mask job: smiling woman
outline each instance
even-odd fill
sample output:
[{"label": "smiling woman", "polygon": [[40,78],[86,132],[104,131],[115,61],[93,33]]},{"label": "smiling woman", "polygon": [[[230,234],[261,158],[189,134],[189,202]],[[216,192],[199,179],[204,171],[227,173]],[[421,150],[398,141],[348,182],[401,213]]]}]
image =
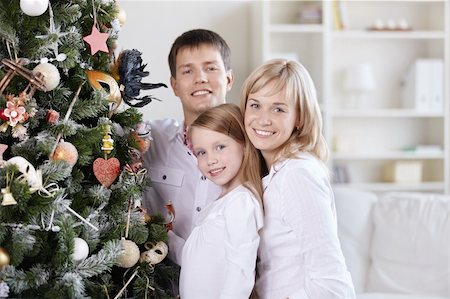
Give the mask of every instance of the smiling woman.
[{"label": "smiling woman", "polygon": [[245,81],[241,101],[241,109],[244,113],[245,129],[252,144],[260,151],[269,172],[263,179],[264,195],[265,225],[260,234],[261,240],[259,249],[258,276],[255,286],[258,298],[319,298],[323,299],[340,298],[353,299],[355,295],[350,275],[347,270],[337,234],[336,217],[334,198],[325,164],[327,149],[322,133],[322,122],[314,85],[307,70],[298,61],[272,60],[259,67]]}]

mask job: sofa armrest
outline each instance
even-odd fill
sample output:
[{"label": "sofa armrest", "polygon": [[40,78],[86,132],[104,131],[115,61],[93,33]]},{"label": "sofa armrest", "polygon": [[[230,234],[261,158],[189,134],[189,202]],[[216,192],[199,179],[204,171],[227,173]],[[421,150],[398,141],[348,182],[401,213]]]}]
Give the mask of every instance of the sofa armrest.
[{"label": "sofa armrest", "polygon": [[343,253],[346,260],[347,266],[351,274],[356,293],[360,293],[365,291],[367,284],[367,280],[370,263],[370,249],[373,232],[372,211],[374,205],[378,199],[374,193],[361,191],[348,188],[334,188],[338,226],[338,233]]}]

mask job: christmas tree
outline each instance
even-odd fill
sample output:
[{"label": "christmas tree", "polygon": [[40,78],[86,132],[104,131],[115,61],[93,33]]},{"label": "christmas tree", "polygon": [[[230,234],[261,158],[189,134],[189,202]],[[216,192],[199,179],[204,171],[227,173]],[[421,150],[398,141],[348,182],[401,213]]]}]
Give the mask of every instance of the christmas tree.
[{"label": "christmas tree", "polygon": [[138,50],[127,50],[115,54],[116,43],[124,13],[115,1],[93,0],[52,1],[46,0],[0,0],[0,293],[0,297],[39,298],[122,298],[129,295],[138,298],[171,298],[170,286],[178,271],[165,260],[168,221],[160,216],[149,215],[140,205],[143,193],[151,185],[147,171],[142,165],[142,154],[150,145],[150,129],[138,109],[152,101],[151,95],[138,98],[141,90],[161,87],[165,85],[140,82],[147,74]]}]

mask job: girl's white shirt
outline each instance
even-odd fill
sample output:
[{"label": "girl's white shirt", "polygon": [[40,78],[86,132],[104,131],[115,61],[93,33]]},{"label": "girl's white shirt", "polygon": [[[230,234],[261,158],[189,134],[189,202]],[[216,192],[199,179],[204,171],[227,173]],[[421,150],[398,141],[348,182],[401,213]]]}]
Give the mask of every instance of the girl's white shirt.
[{"label": "girl's white shirt", "polygon": [[180,294],[182,299],[202,299],[221,298],[238,299],[243,298],[248,299],[254,287],[257,252],[260,239],[258,232],[263,227],[263,220],[262,209],[258,201],[248,189],[240,185],[202,210],[197,219],[193,230],[183,247],[180,280]]},{"label": "girl's white shirt", "polygon": [[271,167],[270,172],[263,180],[264,192],[264,228],[260,231],[261,238],[259,251],[258,274],[256,282],[256,290],[259,298],[266,299],[280,298],[313,299],[327,299],[331,298],[350,299],[356,298],[350,274],[347,270],[337,233],[337,226],[334,197],[325,166],[309,153],[299,153],[295,159],[289,159],[276,163]]}]

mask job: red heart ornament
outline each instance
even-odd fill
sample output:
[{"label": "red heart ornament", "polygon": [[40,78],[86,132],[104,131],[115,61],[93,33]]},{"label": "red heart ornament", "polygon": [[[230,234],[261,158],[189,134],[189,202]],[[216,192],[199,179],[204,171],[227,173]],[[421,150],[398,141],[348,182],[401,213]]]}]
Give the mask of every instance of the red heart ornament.
[{"label": "red heart ornament", "polygon": [[107,188],[113,183],[120,173],[120,161],[116,158],[111,158],[106,160],[102,158],[97,158],[93,164],[93,171],[95,176],[100,183],[106,188]]}]

